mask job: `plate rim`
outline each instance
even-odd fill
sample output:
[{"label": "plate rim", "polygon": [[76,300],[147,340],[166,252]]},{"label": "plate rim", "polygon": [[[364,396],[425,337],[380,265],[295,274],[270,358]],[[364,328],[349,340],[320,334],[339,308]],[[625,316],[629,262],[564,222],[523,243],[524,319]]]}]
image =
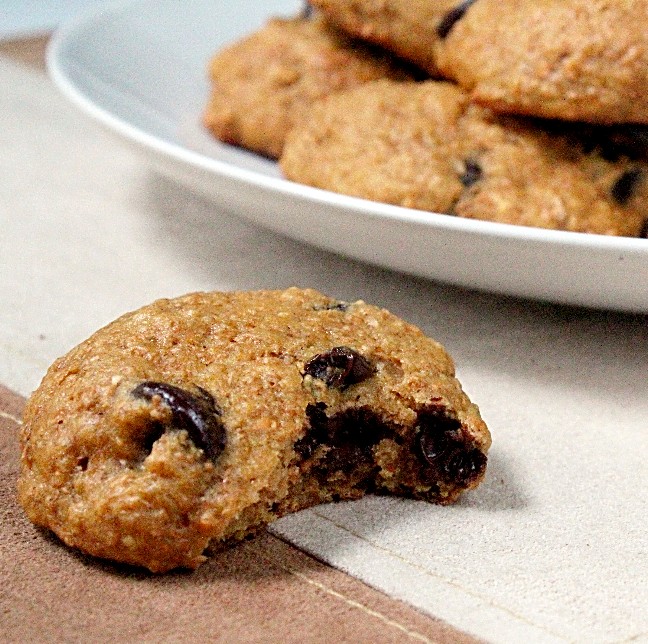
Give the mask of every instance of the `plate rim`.
[{"label": "plate rim", "polygon": [[[120,16],[126,26],[133,17],[152,10],[155,0],[110,0],[104,6],[91,8],[64,24],[53,34],[46,52],[47,71],[53,83],[64,97],[107,131],[146,156],[148,165],[242,218],[290,238],[359,261],[404,274],[475,291],[555,304],[632,314],[648,314],[648,240],[547,229],[459,217],[376,202],[308,186],[250,167],[234,158],[221,158],[185,143],[180,135],[187,115],[155,113],[154,120],[141,125],[132,117],[128,91],[124,92],[123,103],[112,104],[110,90],[106,95],[93,91],[94,68],[83,70],[84,61],[94,61],[88,47],[88,34],[110,32],[105,20]],[[334,226],[355,218],[361,223],[350,225],[357,244],[364,232],[373,236],[372,222],[406,245],[413,241],[414,260],[402,259],[383,238],[377,243],[378,252],[368,253],[342,239]],[[331,217],[337,224],[328,227],[324,238],[315,238],[312,231],[319,230],[317,220],[296,220],[294,213],[306,208]],[[433,259],[456,246],[460,256],[470,257],[465,269],[452,259],[446,266]],[[250,18],[267,18],[275,14],[262,3],[250,13]],[[262,211],[257,207],[267,199],[278,205]],[[293,213],[285,221],[277,209],[279,205]],[[192,16],[203,11],[207,0],[199,0]],[[173,0],[165,0],[161,7],[174,8]],[[75,49],[86,56],[76,61]],[[235,146],[227,146],[227,153],[239,151]],[[114,92],[120,96],[120,86],[118,81]],[[233,33],[226,31],[222,35],[228,39]],[[124,36],[121,31],[107,35]]]}]

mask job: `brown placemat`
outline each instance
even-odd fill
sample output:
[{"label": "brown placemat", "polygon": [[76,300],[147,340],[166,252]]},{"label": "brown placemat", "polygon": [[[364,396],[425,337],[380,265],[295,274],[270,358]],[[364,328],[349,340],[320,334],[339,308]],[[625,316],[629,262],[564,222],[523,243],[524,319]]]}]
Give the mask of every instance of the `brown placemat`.
[{"label": "brown placemat", "polygon": [[25,64],[34,69],[41,71],[45,71],[45,54],[49,39],[49,34],[41,34],[33,36],[0,41],[0,54],[8,57],[19,63]]},{"label": "brown placemat", "polygon": [[0,639],[4,642],[172,642],[400,642],[413,641],[471,643],[476,640],[322,563],[268,533],[217,555],[196,571],[155,576],[141,570],[86,557],[62,545],[52,534],[33,527],[25,518],[14,497],[19,455],[17,438],[24,399],[0,385]]}]

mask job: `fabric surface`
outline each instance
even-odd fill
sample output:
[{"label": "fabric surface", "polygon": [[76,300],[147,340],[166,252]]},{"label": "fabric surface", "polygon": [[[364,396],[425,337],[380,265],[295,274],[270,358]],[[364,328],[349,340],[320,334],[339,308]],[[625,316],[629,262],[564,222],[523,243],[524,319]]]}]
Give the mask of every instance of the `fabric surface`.
[{"label": "fabric surface", "polygon": [[[479,406],[494,436],[486,482],[452,508],[378,497],[322,507],[282,519],[270,528],[272,533],[369,585],[476,636],[495,642],[634,642],[648,639],[648,511],[646,454],[648,450],[648,317],[545,305],[455,289],[374,268],[302,245],[246,223],[152,172],[144,159],[112,138],[65,101],[45,77],[0,59],[0,206],[3,228],[0,238],[0,382],[25,395],[35,388],[49,364],[106,322],[153,299],[201,289],[241,289],[310,286],[344,300],[361,299],[390,309],[444,344],[455,359],[464,388]],[[73,593],[66,585],[61,596]]]},{"label": "fabric surface", "polygon": [[32,527],[14,500],[19,456],[17,434],[23,399],[0,385],[0,605],[0,640],[4,642],[131,642],[135,641],[234,642],[454,642],[465,644],[477,641],[319,562],[269,534],[216,555],[195,572],[180,572],[158,577],[138,569],[115,565],[79,554],[61,544],[52,534]]}]

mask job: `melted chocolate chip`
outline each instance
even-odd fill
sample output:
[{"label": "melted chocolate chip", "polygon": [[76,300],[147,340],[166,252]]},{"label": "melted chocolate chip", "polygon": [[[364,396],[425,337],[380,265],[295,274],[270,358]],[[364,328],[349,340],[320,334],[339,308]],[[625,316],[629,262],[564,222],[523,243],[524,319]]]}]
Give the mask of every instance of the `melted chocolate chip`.
[{"label": "melted chocolate chip", "polygon": [[640,168],[630,168],[622,173],[612,186],[611,191],[611,195],[615,201],[621,205],[626,205],[633,195],[635,189],[643,178],[644,174]]},{"label": "melted chocolate chip", "polygon": [[328,387],[343,389],[353,384],[359,383],[373,375],[374,369],[369,361],[351,348],[342,346],[332,348],[329,352],[316,355],[307,362],[304,369],[304,373],[325,382]]},{"label": "melted chocolate chip", "polygon": [[309,426],[304,436],[296,442],[294,447],[295,451],[302,459],[308,459],[319,445],[325,443],[328,437],[327,426],[328,419],[326,415],[326,403],[321,403],[309,404],[306,409],[306,415],[309,422]]},{"label": "melted chocolate chip", "polygon": [[352,444],[343,444],[331,450],[326,456],[319,468],[323,472],[341,472],[348,475],[358,468],[363,467],[371,466],[373,462],[373,456],[371,450]]},{"label": "melted chocolate chip", "polygon": [[384,437],[393,433],[370,409],[363,407],[349,409],[329,417],[326,413],[326,406],[323,402],[307,405],[306,413],[309,423],[309,427],[304,437],[296,443],[294,449],[303,460],[310,458],[320,444],[329,448],[324,458],[317,466],[317,470],[324,476],[330,472],[342,471],[346,474],[350,474],[360,468],[365,469],[373,467],[373,457],[372,448]]},{"label": "melted chocolate chip", "polygon": [[[210,393],[199,387],[193,393],[176,386],[165,383],[146,381],[139,384],[132,392],[133,397],[150,400],[155,396],[159,396],[172,412],[172,426],[176,428],[186,430],[191,440],[198,448],[202,449],[208,458],[216,460],[225,447],[225,430],[220,420],[220,411]],[[150,446],[166,428],[154,423],[155,430],[149,438]]]},{"label": "melted chocolate chip", "polygon": [[465,0],[446,13],[437,26],[436,31],[438,36],[442,39],[446,38],[458,20],[459,20],[463,17],[467,10],[476,0]]},{"label": "melted chocolate chip", "polygon": [[483,174],[483,171],[479,163],[472,159],[466,159],[464,162],[464,171],[460,178],[461,183],[466,187],[470,187],[482,178]]},{"label": "melted chocolate chip", "polygon": [[441,480],[447,483],[464,486],[482,474],[486,466],[487,458],[480,450],[470,444],[463,435],[459,421],[444,414],[442,409],[431,408],[420,412],[418,422],[420,430],[418,441],[421,454],[425,462],[432,467]]},{"label": "melted chocolate chip", "polygon": [[648,155],[648,127],[639,125],[623,125],[619,126],[603,126],[599,128],[599,140],[603,139],[600,144],[600,152],[602,157],[608,160],[615,161],[622,157],[626,157],[633,160],[642,159],[646,159]]},{"label": "melted chocolate chip", "polygon": [[388,429],[368,407],[352,408],[330,417],[326,413],[327,404],[320,402],[307,405],[306,411],[309,427],[305,435],[295,445],[294,449],[304,459],[309,458],[319,445],[326,445],[334,449],[348,444],[364,450],[372,447],[386,435]]}]

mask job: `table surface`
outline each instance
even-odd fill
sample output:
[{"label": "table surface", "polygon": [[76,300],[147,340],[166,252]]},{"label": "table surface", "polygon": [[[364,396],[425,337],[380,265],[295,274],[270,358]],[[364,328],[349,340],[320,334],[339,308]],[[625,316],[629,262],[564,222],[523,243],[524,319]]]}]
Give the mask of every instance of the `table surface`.
[{"label": "table surface", "polygon": [[0,240],[0,345],[0,382],[25,396],[35,388],[50,362],[113,318],[159,297],[194,291],[312,286],[346,301],[361,298],[391,309],[443,343],[454,357],[464,387],[481,409],[494,437],[486,483],[450,509],[382,497],[321,507],[281,519],[271,531],[344,572],[478,637],[493,641],[584,642],[648,641],[648,507],[647,426],[648,409],[648,316],[626,315],[528,302],[456,289],[374,268],[296,243],[214,209],[210,203],[152,172],[144,161],[66,103],[45,75],[43,58],[46,36],[27,40],[0,43],[0,114],[2,145],[0,185],[3,231]]}]

